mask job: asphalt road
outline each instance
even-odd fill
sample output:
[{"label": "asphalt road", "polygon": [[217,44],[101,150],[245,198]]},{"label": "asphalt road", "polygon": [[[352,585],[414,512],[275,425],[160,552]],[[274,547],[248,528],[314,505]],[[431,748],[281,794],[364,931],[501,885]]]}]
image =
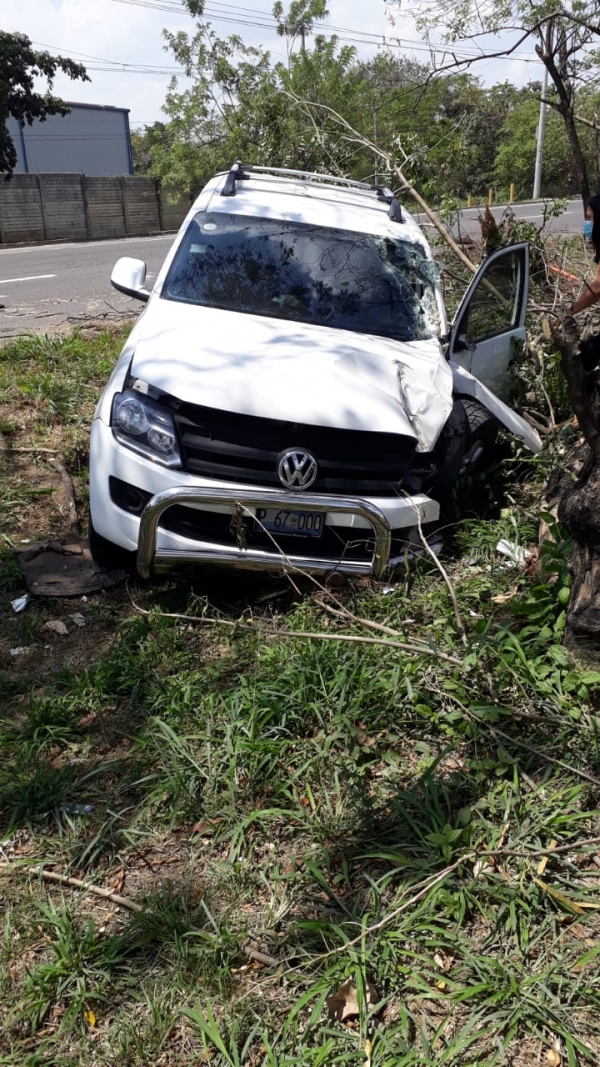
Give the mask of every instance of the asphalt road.
[{"label": "asphalt road", "polygon": [[[545,231],[553,234],[568,233],[580,233],[582,229],[583,217],[582,199],[569,201],[565,212],[555,219],[549,219],[546,224]],[[512,209],[517,217],[526,221],[533,222],[537,227],[541,226],[543,219],[543,206],[539,203],[521,203],[512,205]],[[474,208],[461,211],[460,216],[460,231],[478,239],[481,235],[478,219],[484,208]],[[492,214],[499,222],[507,209],[506,205],[491,207]],[[432,225],[423,214],[417,214],[416,217],[426,230],[433,229]]]},{"label": "asphalt road", "polygon": [[[143,305],[116,292],[110,285],[110,275],[115,262],[121,255],[146,260],[149,282],[153,281],[173,239],[173,234],[153,237],[44,245],[0,250],[0,306],[0,339],[24,334],[50,332],[92,319],[113,320],[135,316]],[[570,201],[566,213],[548,223],[548,231],[556,233],[576,233],[581,231],[582,219],[581,200]],[[460,224],[462,232],[477,237],[481,234],[477,221],[479,209],[462,211]],[[519,217],[540,224],[542,217],[540,204],[518,204],[513,208]],[[505,208],[493,207],[493,213],[499,220]],[[421,219],[426,229],[430,226],[426,219]]]},{"label": "asphalt road", "polygon": [[145,260],[147,267],[147,280],[152,283],[173,240],[173,234],[154,237],[31,246],[0,250],[0,320],[0,338],[32,333],[50,332],[91,319],[117,320],[127,316],[136,316],[144,304],[119,294],[110,284],[110,274],[117,259],[126,256]]}]

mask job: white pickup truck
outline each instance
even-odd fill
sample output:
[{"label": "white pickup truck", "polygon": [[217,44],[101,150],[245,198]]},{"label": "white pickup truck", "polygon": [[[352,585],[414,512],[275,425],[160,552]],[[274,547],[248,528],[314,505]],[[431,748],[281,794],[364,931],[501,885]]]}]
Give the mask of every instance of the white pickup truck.
[{"label": "white pickup truck", "polygon": [[114,564],[126,557],[144,575],[182,563],[214,563],[269,570],[290,567],[383,576],[417,540],[417,515],[425,532],[438,520],[440,503],[492,442],[499,425],[518,435],[534,453],[542,446],[534,430],[501,399],[508,387],[513,339],[523,339],[528,285],[528,245],[505,248],[487,259],[472,282],[449,328],[436,265],[422,230],[387,188],[324,175],[235,164],[206,184],[184,222],[150,292],[145,285],[145,263],[125,257],[116,263],[111,281],[118,290],[147,302],[98,404],[91,432],[90,479],[90,549],[99,563]]}]

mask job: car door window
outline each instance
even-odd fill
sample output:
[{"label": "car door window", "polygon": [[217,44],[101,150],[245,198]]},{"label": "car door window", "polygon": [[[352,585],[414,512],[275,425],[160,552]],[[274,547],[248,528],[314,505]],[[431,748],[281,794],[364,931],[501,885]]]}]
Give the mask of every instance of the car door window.
[{"label": "car door window", "polygon": [[475,344],[486,339],[515,328],[520,321],[524,289],[524,258],[520,249],[516,249],[492,261],[479,282],[469,301],[459,322],[457,333],[459,337],[468,336],[471,343]]}]

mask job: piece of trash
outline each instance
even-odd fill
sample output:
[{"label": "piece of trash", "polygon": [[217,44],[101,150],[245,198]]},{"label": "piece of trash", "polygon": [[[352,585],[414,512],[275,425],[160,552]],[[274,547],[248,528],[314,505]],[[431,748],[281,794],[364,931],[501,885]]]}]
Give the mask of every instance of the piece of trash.
[{"label": "piece of trash", "polygon": [[92,1010],[87,1010],[85,1013],[85,1018],[90,1028],[94,1028],[96,1025],[96,1016]]},{"label": "piece of trash", "polygon": [[72,613],[69,617],[75,624],[77,626],[81,628],[85,626],[85,619],[83,615],[79,613]]},{"label": "piece of trash", "polygon": [[470,617],[481,619],[479,618],[483,618],[483,615],[471,609],[469,612]]},{"label": "piece of trash", "polygon": [[477,879],[481,879],[494,872],[494,867],[491,858],[480,858],[475,863],[473,869],[473,876]]},{"label": "piece of trash", "polygon": [[61,620],[48,620],[44,625],[43,629],[52,631],[64,636],[69,633],[68,629],[65,623]]},{"label": "piece of trash", "polygon": [[84,541],[71,542],[63,541],[45,541],[19,551],[19,561],[27,587],[35,596],[70,597],[93,593],[110,587],[125,580],[127,573],[123,570],[103,570],[92,559],[88,543]]},{"label": "piece of trash", "polygon": [[25,594],[11,601],[11,606],[15,613],[19,613],[25,610],[28,604],[29,600],[29,594]]},{"label": "piece of trash", "polygon": [[[327,1006],[330,1018],[339,1021],[343,1021],[349,1017],[360,1015],[356,985],[354,980],[350,979],[341,984],[337,992],[326,999]],[[380,1000],[379,995],[373,983],[366,982],[366,1007],[371,1008]]]},{"label": "piece of trash", "polygon": [[385,585],[381,591],[382,595],[386,595],[390,594],[395,591],[396,587],[395,585]]},{"label": "piece of trash", "polygon": [[17,656],[26,654],[30,650],[29,647],[20,646],[10,649],[10,656]]},{"label": "piece of trash", "polygon": [[501,539],[496,546],[496,551],[507,557],[510,562],[516,566],[522,566],[532,557],[533,553],[527,549],[514,542],[511,542],[506,539]]},{"label": "piece of trash", "polygon": [[82,805],[75,803],[71,803],[63,806],[63,811],[69,815],[76,815],[91,814],[93,811],[93,805]]}]

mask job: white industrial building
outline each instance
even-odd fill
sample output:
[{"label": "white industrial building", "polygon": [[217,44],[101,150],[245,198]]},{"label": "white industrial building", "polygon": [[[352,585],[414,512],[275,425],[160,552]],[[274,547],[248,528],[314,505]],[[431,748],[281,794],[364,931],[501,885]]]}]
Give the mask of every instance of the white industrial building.
[{"label": "white industrial building", "polygon": [[76,173],[88,176],[116,176],[133,174],[129,120],[129,109],[107,106],[73,103],[69,102],[70,114],[50,116],[44,121],[35,120],[31,126],[10,117],[7,124],[17,152],[18,159],[15,174],[38,173],[43,174]]}]

